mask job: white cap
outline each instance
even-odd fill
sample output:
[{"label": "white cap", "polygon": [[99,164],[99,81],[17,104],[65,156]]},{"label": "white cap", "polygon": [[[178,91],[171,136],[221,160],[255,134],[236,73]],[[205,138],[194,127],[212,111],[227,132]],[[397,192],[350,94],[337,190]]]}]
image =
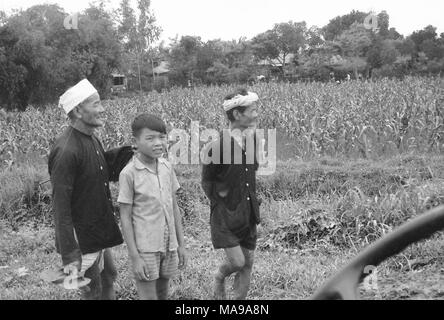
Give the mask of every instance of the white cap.
[{"label": "white cap", "polygon": [[59,102],[59,107],[63,108],[66,114],[67,114],[78,105],[85,100],[95,93],[97,93],[97,91],[91,83],[87,79],[83,79],[78,83],[74,86],[69,89],[60,97]]}]

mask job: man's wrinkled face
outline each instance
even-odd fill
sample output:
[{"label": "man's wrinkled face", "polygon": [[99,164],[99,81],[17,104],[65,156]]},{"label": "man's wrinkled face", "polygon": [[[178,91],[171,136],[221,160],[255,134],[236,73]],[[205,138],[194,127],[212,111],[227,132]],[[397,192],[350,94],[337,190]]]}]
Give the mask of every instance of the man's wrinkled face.
[{"label": "man's wrinkled face", "polygon": [[143,128],[139,133],[139,134],[135,139],[138,151],[144,155],[151,158],[158,158],[162,156],[166,149],[167,145],[167,135],[163,133],[146,128]]},{"label": "man's wrinkled face", "polygon": [[77,107],[78,112],[80,116],[79,120],[83,122],[86,125],[90,127],[99,127],[104,125],[104,121],[103,116],[105,110],[101,103],[100,98],[98,93],[95,93],[88,98]]},{"label": "man's wrinkled face", "polygon": [[244,113],[236,112],[238,114],[235,117],[238,127],[244,130],[248,128],[255,128],[257,124],[258,112],[256,103],[254,103],[245,109]]}]

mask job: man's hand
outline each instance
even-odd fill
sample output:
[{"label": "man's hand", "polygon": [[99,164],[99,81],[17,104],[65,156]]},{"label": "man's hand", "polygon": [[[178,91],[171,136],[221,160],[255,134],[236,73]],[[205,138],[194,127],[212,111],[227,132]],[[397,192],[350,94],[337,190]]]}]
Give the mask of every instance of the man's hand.
[{"label": "man's hand", "polygon": [[186,266],[188,257],[185,249],[183,246],[179,246],[177,250],[179,261],[179,267],[180,269],[184,269]]},{"label": "man's hand", "polygon": [[132,262],[132,267],[136,278],[141,281],[150,281],[149,271],[143,259],[139,256],[131,260]]},{"label": "man's hand", "polygon": [[217,192],[218,194],[221,198],[225,198],[228,194],[229,190],[227,189],[223,190]]},{"label": "man's hand", "polygon": [[76,260],[64,266],[63,271],[65,274],[69,275],[78,274],[81,270],[81,264],[82,264],[81,260]]}]

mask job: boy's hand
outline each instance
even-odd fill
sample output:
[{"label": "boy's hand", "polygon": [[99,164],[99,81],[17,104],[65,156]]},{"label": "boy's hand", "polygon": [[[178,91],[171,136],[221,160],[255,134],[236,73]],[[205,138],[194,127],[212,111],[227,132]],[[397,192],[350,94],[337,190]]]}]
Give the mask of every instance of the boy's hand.
[{"label": "boy's hand", "polygon": [[183,246],[179,246],[177,250],[178,254],[179,262],[179,267],[180,269],[184,269],[186,267],[187,261],[187,254],[185,248]]},{"label": "boy's hand", "polygon": [[150,279],[149,272],[147,267],[143,259],[140,256],[133,259],[132,260],[132,267],[136,278],[141,281],[149,281]]}]

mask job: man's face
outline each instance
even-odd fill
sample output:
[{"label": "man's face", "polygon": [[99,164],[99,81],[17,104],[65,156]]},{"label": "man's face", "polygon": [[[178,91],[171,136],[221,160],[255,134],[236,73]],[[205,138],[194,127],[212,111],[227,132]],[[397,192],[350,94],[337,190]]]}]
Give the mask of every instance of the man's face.
[{"label": "man's face", "polygon": [[95,93],[83,102],[81,104],[78,108],[78,111],[81,117],[78,119],[86,125],[90,127],[99,127],[104,125],[103,114],[105,110],[104,109],[101,103],[100,98],[98,93]]},{"label": "man's face", "polygon": [[253,103],[253,104],[246,108],[246,109],[243,114],[239,112],[235,111],[237,114],[237,116],[235,116],[237,127],[238,127],[242,130],[244,130],[248,128],[255,128],[257,124],[258,112],[256,103]]},{"label": "man's face", "polygon": [[154,158],[158,158],[162,156],[162,155],[166,149],[167,143],[167,135],[147,128],[143,128],[139,134],[139,136],[135,138],[137,148],[139,152],[148,157]]}]

